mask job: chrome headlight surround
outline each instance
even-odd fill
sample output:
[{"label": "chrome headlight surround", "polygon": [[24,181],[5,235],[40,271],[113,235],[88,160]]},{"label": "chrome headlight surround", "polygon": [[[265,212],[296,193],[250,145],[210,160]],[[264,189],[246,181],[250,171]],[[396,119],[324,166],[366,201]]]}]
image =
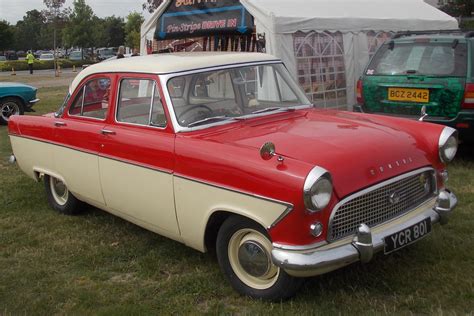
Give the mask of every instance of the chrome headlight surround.
[{"label": "chrome headlight surround", "polygon": [[315,212],[320,211],[326,207],[329,203],[331,199],[332,195],[333,187],[332,182],[332,178],[330,174],[326,169],[317,166],[312,169],[308,175],[305,180],[303,192],[304,202],[307,210],[311,212]]},{"label": "chrome headlight surround", "polygon": [[443,163],[447,163],[451,162],[454,158],[456,154],[458,147],[458,133],[456,129],[449,127],[445,127],[442,132],[439,138],[438,146],[439,150],[439,155],[440,159]]}]

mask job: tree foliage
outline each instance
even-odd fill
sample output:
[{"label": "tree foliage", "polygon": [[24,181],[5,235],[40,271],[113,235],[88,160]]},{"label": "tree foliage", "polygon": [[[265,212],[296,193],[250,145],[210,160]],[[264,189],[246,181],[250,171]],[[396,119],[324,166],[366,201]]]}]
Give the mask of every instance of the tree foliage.
[{"label": "tree foliage", "polygon": [[127,16],[127,20],[125,24],[125,43],[128,47],[135,48],[139,48],[140,46],[140,32],[141,24],[143,23],[144,19],[142,15],[136,12],[132,12]]},{"label": "tree foliage", "polygon": [[445,5],[440,8],[443,11],[452,16],[457,17],[471,17],[474,11],[474,1],[472,0],[455,0],[449,2]]},{"label": "tree foliage", "polygon": [[142,4],[143,10],[147,10],[149,13],[153,13],[159,6],[164,1],[162,0],[147,0],[146,2]]},{"label": "tree foliage", "polygon": [[13,45],[14,33],[13,27],[6,21],[4,20],[0,20],[0,50],[4,50],[9,48]]},{"label": "tree foliage", "polygon": [[89,47],[95,46],[94,39],[91,35],[94,34],[94,25],[93,21],[95,16],[91,7],[85,3],[85,0],[75,0],[73,3],[73,9],[69,17],[69,22],[64,30],[64,41],[68,46]]},{"label": "tree foliage", "polygon": [[[18,21],[15,28],[15,49],[25,50],[30,49],[35,50],[43,48],[40,44],[40,39],[41,31],[45,26],[45,19],[43,15],[40,11],[36,10],[31,10],[26,12],[26,14],[21,21]],[[50,47],[52,42],[47,46],[44,47]]]}]

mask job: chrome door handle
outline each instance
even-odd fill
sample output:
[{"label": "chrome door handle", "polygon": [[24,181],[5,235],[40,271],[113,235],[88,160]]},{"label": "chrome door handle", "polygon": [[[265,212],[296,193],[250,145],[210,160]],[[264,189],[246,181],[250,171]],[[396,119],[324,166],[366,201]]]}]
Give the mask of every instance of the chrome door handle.
[{"label": "chrome door handle", "polygon": [[66,126],[66,123],[65,122],[57,121],[55,123],[54,121],[54,125],[57,127],[64,126]]},{"label": "chrome door handle", "polygon": [[102,129],[101,132],[103,135],[114,135],[116,134],[115,131],[108,130],[106,129]]}]

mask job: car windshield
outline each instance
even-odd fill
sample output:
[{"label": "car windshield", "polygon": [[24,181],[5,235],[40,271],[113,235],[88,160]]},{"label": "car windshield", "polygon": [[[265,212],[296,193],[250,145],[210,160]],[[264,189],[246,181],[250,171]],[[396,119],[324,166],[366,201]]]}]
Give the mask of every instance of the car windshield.
[{"label": "car windshield", "polygon": [[266,64],[215,70],[174,77],[168,81],[167,87],[178,123],[184,127],[190,127],[215,123],[221,121],[241,119],[254,115],[263,115],[274,112],[290,110],[294,108],[311,106],[310,102],[297,85],[291,78],[283,64]]},{"label": "car windshield", "polygon": [[367,70],[367,75],[404,75],[408,74],[419,75],[446,76],[465,76],[467,67],[467,51],[466,44],[452,41],[450,42],[419,42],[401,43],[397,42],[387,43],[383,45],[374,57]]}]

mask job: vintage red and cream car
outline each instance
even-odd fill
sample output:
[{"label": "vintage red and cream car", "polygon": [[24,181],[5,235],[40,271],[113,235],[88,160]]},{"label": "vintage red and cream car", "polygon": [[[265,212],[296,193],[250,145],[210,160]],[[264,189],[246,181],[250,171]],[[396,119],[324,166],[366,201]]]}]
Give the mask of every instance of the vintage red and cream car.
[{"label": "vintage red and cream car", "polygon": [[13,116],[9,122],[9,134],[13,150],[12,160],[32,179],[43,180],[50,205],[62,214],[77,214],[84,202],[203,252],[214,250],[224,275],[238,292],[255,298],[276,299],[288,298],[296,292],[304,277],[319,275],[359,261],[368,263],[376,252],[391,253],[428,235],[435,223],[445,223],[457,202],[456,196],[445,187],[448,176],[446,166],[454,157],[457,150],[457,134],[453,128],[410,120],[359,113],[315,109],[281,62],[271,55],[252,53],[192,53],[188,54],[164,54],[124,59],[93,65],[80,72],[71,84],[68,94],[58,112],[40,116]]}]

